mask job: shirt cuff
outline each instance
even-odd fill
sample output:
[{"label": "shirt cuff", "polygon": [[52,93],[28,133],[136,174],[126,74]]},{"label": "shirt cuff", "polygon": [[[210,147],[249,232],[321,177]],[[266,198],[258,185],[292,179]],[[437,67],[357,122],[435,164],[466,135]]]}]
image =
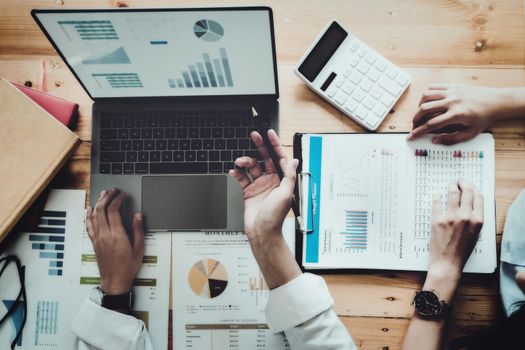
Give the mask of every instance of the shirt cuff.
[{"label": "shirt cuff", "polygon": [[266,318],[269,326],[275,334],[297,326],[313,318],[332,307],[334,303],[324,279],[319,276],[308,273],[304,273],[293,280],[269,292],[269,297],[266,309]]},{"label": "shirt cuff", "polygon": [[77,315],[70,328],[73,333],[81,340],[97,348],[104,349],[130,349],[136,346],[139,339],[146,330],[144,323],[132,316],[124,314],[104,308],[87,298],[82,305]]}]

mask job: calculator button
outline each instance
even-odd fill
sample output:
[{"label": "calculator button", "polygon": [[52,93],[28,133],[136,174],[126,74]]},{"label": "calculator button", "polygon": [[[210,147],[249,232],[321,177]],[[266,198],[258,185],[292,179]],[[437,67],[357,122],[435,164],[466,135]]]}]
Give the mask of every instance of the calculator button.
[{"label": "calculator button", "polygon": [[393,95],[396,96],[402,91],[402,88],[397,84],[383,76],[378,82],[379,85]]},{"label": "calculator button", "polygon": [[363,61],[360,61],[362,62],[358,65],[357,69],[360,73],[365,74],[369,71],[370,67],[370,66]]},{"label": "calculator button", "polygon": [[338,104],[342,105],[346,102],[347,98],[347,97],[343,92],[339,92],[335,98],[335,100]]},{"label": "calculator button", "polygon": [[373,110],[374,114],[375,114],[379,117],[383,117],[385,115],[386,109],[380,104],[376,104],[376,105]]},{"label": "calculator button", "polygon": [[349,78],[348,77],[351,73],[352,70],[350,68],[346,69],[346,70],[343,75],[345,78]]},{"label": "calculator button", "polygon": [[345,79],[342,77],[338,77],[335,82],[335,86],[339,88],[340,87],[341,87],[344,82]]},{"label": "calculator button", "polygon": [[351,74],[350,79],[354,84],[359,84],[359,83],[362,79],[362,75],[355,71]]},{"label": "calculator button", "polygon": [[355,100],[351,99],[348,99],[348,100],[344,106],[344,108],[350,112],[354,112],[358,106],[358,104]]},{"label": "calculator button", "polygon": [[357,66],[359,62],[359,58],[355,56],[354,56],[351,61],[350,65],[353,67],[356,67]]},{"label": "calculator button", "polygon": [[365,92],[369,92],[371,89],[373,85],[369,80],[363,80],[360,86]]},{"label": "calculator button", "polygon": [[368,112],[364,106],[359,106],[355,114],[359,119],[363,120],[367,117],[368,113]]},{"label": "calculator button", "polygon": [[363,57],[366,55],[367,51],[365,47],[361,47],[358,53],[358,56],[362,58]]},{"label": "calculator button", "polygon": [[360,89],[355,89],[352,95],[352,98],[358,102],[360,102],[364,99],[365,95]]},{"label": "calculator button", "polygon": [[375,63],[375,67],[381,72],[384,72],[387,67],[387,63],[384,60],[380,59]]},{"label": "calculator button", "polygon": [[387,107],[390,107],[394,100],[394,99],[395,98],[388,94],[384,94],[382,98],[381,99],[381,103]]},{"label": "calculator button", "polygon": [[370,118],[368,119],[367,119],[365,123],[371,128],[374,128],[377,124],[379,120],[378,119]]},{"label": "calculator button", "polygon": [[349,95],[353,92],[355,86],[350,82],[347,82],[344,87],[343,90],[343,91]]},{"label": "calculator button", "polygon": [[404,86],[408,83],[408,79],[404,74],[400,74],[396,79],[396,81],[399,85]]},{"label": "calculator button", "polygon": [[351,51],[354,52],[356,52],[357,51],[359,47],[359,43],[358,42],[354,42],[351,47]]},{"label": "calculator button", "polygon": [[372,110],[372,108],[376,105],[376,101],[372,98],[369,96],[367,96],[364,101],[363,104],[367,109]]},{"label": "calculator button", "polygon": [[367,75],[368,78],[374,82],[377,82],[380,76],[380,74],[374,67],[372,70],[371,68]]},{"label": "calculator button", "polygon": [[386,76],[392,79],[396,78],[399,72],[395,67],[391,66],[390,66],[388,70],[386,72]]},{"label": "calculator button", "polygon": [[333,87],[330,89],[329,90],[327,94],[329,97],[333,97],[337,92],[337,89]]},{"label": "calculator button", "polygon": [[375,86],[372,90],[371,94],[375,99],[379,100],[383,94],[383,90],[377,86]]},{"label": "calculator button", "polygon": [[373,52],[369,52],[365,58],[366,62],[367,62],[372,65],[376,62],[377,58],[377,57]]}]

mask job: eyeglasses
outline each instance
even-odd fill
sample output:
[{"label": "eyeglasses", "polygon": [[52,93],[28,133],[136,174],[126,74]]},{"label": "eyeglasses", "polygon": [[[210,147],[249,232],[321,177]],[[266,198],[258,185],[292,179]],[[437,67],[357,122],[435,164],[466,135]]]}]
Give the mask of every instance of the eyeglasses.
[{"label": "eyeglasses", "polygon": [[[15,301],[6,306],[8,310],[6,314],[0,319],[0,325],[2,325],[5,321],[11,317],[15,318],[15,317],[19,318],[22,313],[21,319],[18,324],[15,322],[16,335],[11,344],[11,349],[14,350],[17,345],[21,345],[20,343],[23,330],[26,322],[27,314],[27,304],[25,286],[25,266],[22,266],[20,261],[15,255],[8,255],[0,259],[0,281],[4,272],[11,263],[15,263],[17,269],[20,285],[20,290]],[[20,306],[24,307],[20,312],[19,310]]]}]

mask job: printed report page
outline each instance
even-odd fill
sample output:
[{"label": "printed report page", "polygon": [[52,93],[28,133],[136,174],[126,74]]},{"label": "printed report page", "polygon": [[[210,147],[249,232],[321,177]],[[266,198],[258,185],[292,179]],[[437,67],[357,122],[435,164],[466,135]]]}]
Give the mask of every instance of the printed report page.
[{"label": "printed report page", "polygon": [[[173,232],[172,237],[173,344],[175,349],[227,350],[232,349],[291,349],[283,334],[273,334],[266,323],[265,311],[269,290],[253,256],[244,232]],[[288,221],[284,230],[289,238],[294,236],[293,221]]]},{"label": "printed report page", "polygon": [[486,134],[456,147],[449,147],[432,144],[429,137],[413,142],[406,142],[406,134],[356,135],[335,134],[331,135],[306,135],[302,137],[303,167],[310,174],[303,184],[302,192],[309,195],[301,197],[306,223],[314,230],[303,239],[303,265],[309,268],[356,268],[418,270],[426,270],[428,258],[432,199],[434,194],[441,193],[445,209],[449,184],[462,177],[481,189],[485,197],[485,224],[478,243],[466,267],[466,272],[492,272],[496,265],[495,242],[494,173],[494,143],[492,135]]}]

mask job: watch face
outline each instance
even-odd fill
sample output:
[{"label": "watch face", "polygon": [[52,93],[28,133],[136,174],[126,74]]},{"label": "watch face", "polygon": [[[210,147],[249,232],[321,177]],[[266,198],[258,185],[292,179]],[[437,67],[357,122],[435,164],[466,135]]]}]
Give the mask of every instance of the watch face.
[{"label": "watch face", "polygon": [[435,293],[431,291],[420,291],[415,295],[414,302],[415,308],[420,315],[427,316],[438,316],[441,314],[442,308],[441,302]]},{"label": "watch face", "polygon": [[90,295],[89,299],[98,305],[102,305],[103,294],[99,287],[95,287],[97,288],[93,288],[90,294]]}]

